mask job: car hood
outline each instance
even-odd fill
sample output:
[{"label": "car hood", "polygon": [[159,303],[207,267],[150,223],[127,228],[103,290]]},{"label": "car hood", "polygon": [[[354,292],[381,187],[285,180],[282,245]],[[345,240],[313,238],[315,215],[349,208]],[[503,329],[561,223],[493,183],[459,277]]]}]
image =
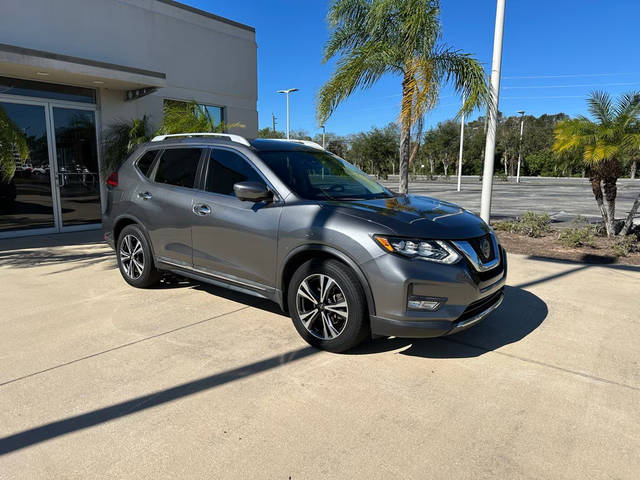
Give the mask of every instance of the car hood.
[{"label": "car hood", "polygon": [[454,204],[423,196],[402,195],[397,197],[370,200],[350,201],[335,201],[327,203],[335,208],[339,213],[363,219],[379,225],[381,231],[371,233],[387,233],[382,228],[390,229],[395,235],[422,238],[447,239],[455,240],[472,238],[485,235],[490,232],[490,227],[476,215]]}]

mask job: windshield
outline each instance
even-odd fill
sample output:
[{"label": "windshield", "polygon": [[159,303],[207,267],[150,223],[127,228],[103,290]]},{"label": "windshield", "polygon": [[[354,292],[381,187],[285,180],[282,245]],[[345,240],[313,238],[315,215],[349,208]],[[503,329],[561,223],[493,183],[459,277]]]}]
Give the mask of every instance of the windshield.
[{"label": "windshield", "polygon": [[392,192],[369,178],[366,174],[340,158],[321,151],[314,152],[306,151],[277,151],[275,152],[260,152],[260,157],[288,187],[300,197],[311,200],[357,200],[394,197]]}]

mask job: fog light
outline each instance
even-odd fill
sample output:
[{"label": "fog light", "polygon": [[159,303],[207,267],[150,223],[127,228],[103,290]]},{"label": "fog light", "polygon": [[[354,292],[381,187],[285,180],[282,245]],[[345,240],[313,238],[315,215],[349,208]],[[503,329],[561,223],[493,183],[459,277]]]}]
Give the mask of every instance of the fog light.
[{"label": "fog light", "polygon": [[407,304],[407,308],[411,310],[419,310],[436,311],[446,302],[447,298],[431,297],[427,297],[412,295],[410,295]]}]

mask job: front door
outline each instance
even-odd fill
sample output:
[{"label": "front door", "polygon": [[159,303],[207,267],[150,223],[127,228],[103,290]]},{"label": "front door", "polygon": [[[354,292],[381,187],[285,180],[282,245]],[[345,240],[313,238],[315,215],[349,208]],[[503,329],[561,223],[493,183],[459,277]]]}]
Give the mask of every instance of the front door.
[{"label": "front door", "polygon": [[95,111],[93,107],[78,108],[47,101],[15,101],[11,99],[0,99],[0,237],[39,233],[47,233],[86,228],[101,222],[100,186]]},{"label": "front door", "polygon": [[58,209],[61,229],[85,225],[98,224],[101,220],[100,185],[97,150],[95,112],[91,110],[53,106],[52,111],[56,166],[56,178]]},{"label": "front door", "polygon": [[50,151],[48,137],[48,113],[47,105],[43,103],[17,103],[0,101],[0,236],[12,235],[16,232],[31,232],[35,231],[54,232],[57,228],[57,214],[54,201],[54,186],[50,161]]},{"label": "front door", "polygon": [[194,195],[194,207],[202,214],[194,216],[192,233],[193,241],[193,259],[195,268],[213,275],[218,275],[244,285],[262,290],[275,287],[275,269],[278,225],[282,208],[276,203],[256,203],[238,200],[233,193],[233,185],[238,182],[247,181],[266,182],[245,157],[230,149],[216,148],[212,149],[204,177],[204,191],[197,191]]}]

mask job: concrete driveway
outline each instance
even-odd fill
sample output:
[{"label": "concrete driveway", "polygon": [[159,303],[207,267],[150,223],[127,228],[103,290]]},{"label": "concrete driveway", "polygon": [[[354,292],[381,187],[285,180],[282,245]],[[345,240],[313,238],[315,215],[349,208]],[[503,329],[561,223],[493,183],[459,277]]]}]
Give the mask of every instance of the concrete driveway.
[{"label": "concrete driveway", "polygon": [[635,267],[578,265],[510,256],[510,276],[504,306],[479,326],[451,338],[416,341],[380,339],[344,356],[319,352],[307,346],[274,304],[207,286],[171,278],[155,290],[136,290],[126,285],[115,267],[114,255],[91,234],[0,241],[0,478],[130,478],[365,479],[592,478],[637,479],[640,468],[640,271]]}]

